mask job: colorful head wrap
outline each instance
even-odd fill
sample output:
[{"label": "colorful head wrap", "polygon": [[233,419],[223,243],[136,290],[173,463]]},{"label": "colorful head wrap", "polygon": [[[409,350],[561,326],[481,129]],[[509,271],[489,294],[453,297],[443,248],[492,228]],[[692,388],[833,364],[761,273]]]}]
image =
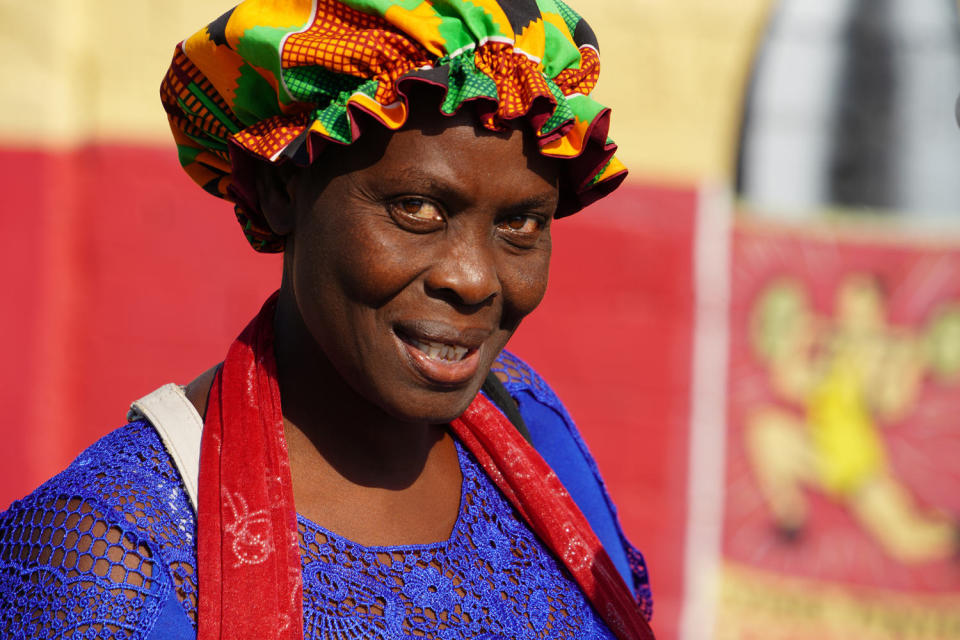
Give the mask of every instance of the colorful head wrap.
[{"label": "colorful head wrap", "polygon": [[568,159],[557,216],[569,215],[616,188],[625,176],[625,168],[613,156],[617,146],[608,138],[609,110],[588,97],[599,77],[599,57],[596,40],[586,21],[558,0],[247,0],[178,45],[160,91],[179,151],[180,162],[191,178],[212,194],[234,202],[238,219],[256,251],[281,252],[284,241],[272,233],[260,210],[251,174],[255,161],[312,163],[329,141],[349,145],[361,134],[357,113],[364,112],[390,129],[399,129],[407,121],[411,89],[420,83],[445,90],[439,111],[450,116],[468,102],[474,102],[482,126],[499,131],[510,121],[524,117],[536,134],[542,155]]}]

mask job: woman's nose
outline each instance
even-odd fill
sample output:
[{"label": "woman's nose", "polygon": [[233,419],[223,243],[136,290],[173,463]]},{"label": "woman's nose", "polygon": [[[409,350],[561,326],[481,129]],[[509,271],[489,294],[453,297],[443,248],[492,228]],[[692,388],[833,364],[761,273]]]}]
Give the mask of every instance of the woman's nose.
[{"label": "woman's nose", "polygon": [[500,285],[495,260],[494,251],[489,238],[482,238],[480,233],[448,234],[443,252],[427,272],[426,281],[428,292],[458,306],[477,307],[491,302],[499,293]]}]

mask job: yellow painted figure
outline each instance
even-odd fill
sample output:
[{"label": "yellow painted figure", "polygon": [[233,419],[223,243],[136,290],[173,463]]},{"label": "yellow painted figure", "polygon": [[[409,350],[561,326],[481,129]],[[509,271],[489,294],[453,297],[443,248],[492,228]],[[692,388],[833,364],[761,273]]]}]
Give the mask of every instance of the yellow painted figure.
[{"label": "yellow painted figure", "polygon": [[947,381],[955,377],[960,367],[941,354],[955,354],[960,337],[950,321],[957,313],[939,314],[923,333],[887,324],[883,293],[876,278],[866,274],[851,274],[839,283],[833,319],[814,314],[801,283],[788,279],[773,281],[759,296],[752,311],[750,331],[754,350],[768,368],[772,389],[781,402],[761,407],[748,414],[746,429],[747,452],[776,523],[787,536],[799,534],[807,518],[806,490],[817,490],[845,506],[891,557],[905,563],[933,561],[958,553],[957,524],[944,514],[919,507],[910,492],[896,477],[888,462],[880,427],[903,418],[915,404],[925,375],[929,371]]}]

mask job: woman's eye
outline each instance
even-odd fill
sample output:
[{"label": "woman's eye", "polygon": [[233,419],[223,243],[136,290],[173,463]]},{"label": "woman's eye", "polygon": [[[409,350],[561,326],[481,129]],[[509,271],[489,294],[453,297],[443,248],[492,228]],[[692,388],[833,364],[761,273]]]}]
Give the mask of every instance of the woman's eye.
[{"label": "woman's eye", "polygon": [[400,199],[391,203],[390,207],[394,212],[419,221],[442,222],[443,218],[437,206],[422,198],[409,197]]},{"label": "woman's eye", "polygon": [[501,222],[501,226],[513,233],[524,234],[530,234],[535,233],[541,230],[544,224],[542,217],[531,215],[516,215],[506,218]]}]

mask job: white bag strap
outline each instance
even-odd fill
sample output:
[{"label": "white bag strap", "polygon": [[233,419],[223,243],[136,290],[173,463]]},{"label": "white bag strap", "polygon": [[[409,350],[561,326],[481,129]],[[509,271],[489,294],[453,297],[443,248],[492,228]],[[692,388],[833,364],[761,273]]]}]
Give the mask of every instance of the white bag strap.
[{"label": "white bag strap", "polygon": [[132,403],[127,419],[146,418],[160,436],[166,449],[179,472],[194,511],[197,511],[197,503],[200,449],[203,420],[178,384],[169,383]]}]

